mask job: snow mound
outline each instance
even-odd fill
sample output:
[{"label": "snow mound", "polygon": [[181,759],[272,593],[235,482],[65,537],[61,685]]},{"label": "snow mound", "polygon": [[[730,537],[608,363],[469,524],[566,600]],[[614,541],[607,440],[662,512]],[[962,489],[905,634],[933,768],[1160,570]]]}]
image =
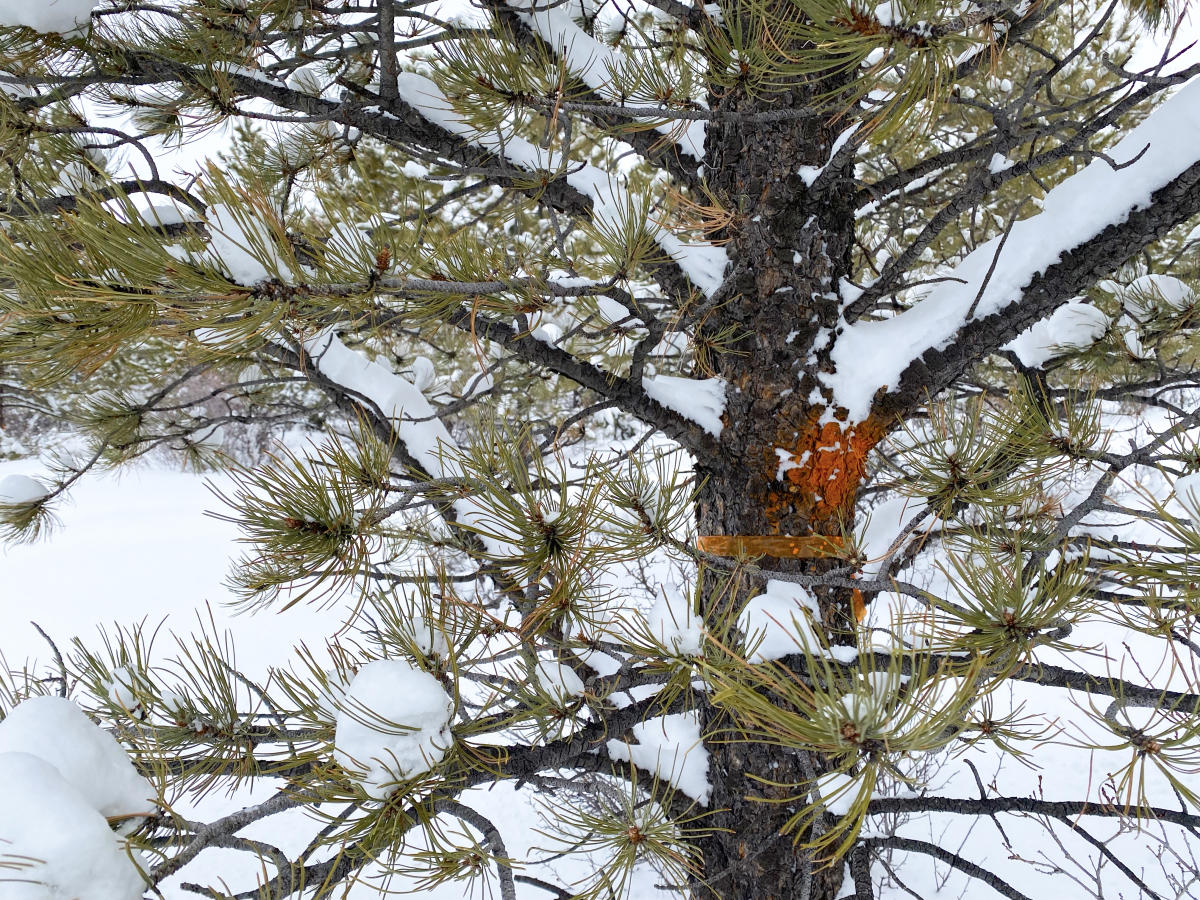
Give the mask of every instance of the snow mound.
[{"label": "snow mound", "polygon": [[639,768],[654,773],[697,802],[707,803],[712,789],[707,777],[708,765],[708,753],[702,744],[698,716],[693,711],[656,718],[634,725],[631,731],[632,741],[609,740],[606,749],[611,758],[622,761],[630,761]]},{"label": "snow mound", "polygon": [[49,762],[24,752],[0,752],[0,894],[7,900],[140,900],[146,884],[116,835],[90,801]]},{"label": "snow mound", "polygon": [[1179,478],[1174,485],[1175,498],[1185,511],[1189,518],[1196,522],[1200,522],[1200,473],[1192,473]]},{"label": "snow mound", "polygon": [[1052,358],[1065,352],[1087,349],[1104,335],[1110,323],[1106,314],[1094,306],[1073,299],[1042,321],[1037,322],[1009,343],[1005,348],[1015,353],[1023,365],[1030,367],[1040,367]]},{"label": "snow mound", "polygon": [[153,809],[156,792],[149,782],[137,772],[128,756],[113,737],[93,723],[73,701],[55,696],[42,696],[28,699],[14,707],[0,724],[0,753],[21,753],[39,758],[54,768],[62,779],[74,788],[88,805],[101,816],[120,820],[126,828],[135,827],[137,816],[149,814]]},{"label": "snow mound", "polygon": [[1184,282],[1173,276],[1152,274],[1139,277],[1119,292],[1124,308],[1137,319],[1143,321],[1159,310],[1176,311],[1190,306],[1196,299],[1195,292]]},{"label": "snow mound", "polygon": [[199,221],[201,216],[193,209],[184,205],[171,202],[162,203],[154,203],[140,211],[143,221],[151,225],[162,226],[180,225]]},{"label": "snow mound", "polygon": [[663,646],[681,655],[696,656],[701,655],[704,639],[703,620],[691,611],[688,599],[681,595],[661,596],[644,614],[646,625],[653,638],[661,642]]},{"label": "snow mound", "polygon": [[802,586],[778,580],[769,580],[764,593],[749,599],[739,616],[738,627],[746,636],[746,647],[752,649],[748,657],[749,662],[756,663],[777,659],[800,651],[802,646],[816,647],[820,645],[812,629],[812,622],[819,619],[819,607],[813,594]]},{"label": "snow mound", "polygon": [[335,739],[335,758],[373,799],[386,799],[398,786],[398,782],[431,770],[444,756],[451,743],[449,728],[453,707],[452,700],[435,677],[400,660],[380,660],[369,663],[358,672],[338,706]]},{"label": "snow mound", "polygon": [[285,260],[279,257],[270,228],[265,223],[252,220],[245,211],[238,212],[221,203],[215,203],[207,209],[206,220],[210,230],[209,249],[211,258],[236,283],[246,286],[252,286],[279,276],[285,279],[292,279],[296,277]]},{"label": "snow mound", "polygon": [[87,29],[90,24],[90,14],[97,4],[94,0],[0,0],[0,26],[24,26],[39,32],[69,34]]},{"label": "snow mound", "polygon": [[0,479],[0,504],[13,505],[36,502],[46,497],[48,492],[41,484],[30,477],[18,474],[13,474]]},{"label": "snow mound", "polygon": [[543,690],[549,695],[561,703],[566,703],[574,697],[583,695],[585,691],[585,684],[573,670],[556,661],[541,660],[537,664],[537,677]]}]

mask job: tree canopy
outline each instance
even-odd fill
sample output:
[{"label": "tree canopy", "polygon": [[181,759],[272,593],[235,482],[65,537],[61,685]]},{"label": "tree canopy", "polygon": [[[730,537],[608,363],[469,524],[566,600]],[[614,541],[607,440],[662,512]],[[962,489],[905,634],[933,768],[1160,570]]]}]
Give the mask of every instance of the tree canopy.
[{"label": "tree canopy", "polygon": [[[362,895],[450,886],[502,897],[901,897],[924,857],[976,892],[1024,899],[1032,877],[1079,896],[1190,897],[1199,883],[1200,674],[1200,442],[1195,217],[1200,211],[1200,83],[1169,46],[1143,71],[1130,60],[1149,27],[1168,35],[1179,12],[1157,3],[797,0],[569,0],[106,0],[0,3],[0,409],[35,410],[75,436],[49,478],[0,480],[0,529],[14,542],[44,536],[60,498],[85,474],[167,448],[234,474],[213,503],[243,536],[226,600],[251,613],[322,603],[345,611],[338,634],[301,636],[295,655],[258,679],[238,670],[233,639],[203,633],[165,656],[143,628],[118,628],[99,648],[83,640],[4,680],[0,782],[14,786],[0,834],[0,874],[64,897],[134,898],[154,889],[225,898]],[[35,800],[78,811],[75,847],[99,847],[93,883],[43,836],[66,827]],[[544,821],[529,854],[483,798],[496,784]],[[960,816],[1000,834],[990,855],[932,834]],[[258,882],[228,884],[204,862],[222,849],[259,859]],[[247,791],[244,810],[206,822],[192,812],[212,790]],[[92,790],[73,746],[104,759],[110,791]],[[1073,773],[1025,774],[1044,761]]]}]

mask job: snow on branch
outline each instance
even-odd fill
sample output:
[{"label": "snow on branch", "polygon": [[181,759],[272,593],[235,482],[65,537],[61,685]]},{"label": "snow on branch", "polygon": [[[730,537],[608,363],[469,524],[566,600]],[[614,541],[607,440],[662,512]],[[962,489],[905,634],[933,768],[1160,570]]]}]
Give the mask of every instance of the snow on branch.
[{"label": "snow on branch", "polygon": [[[589,35],[575,23],[565,6],[544,6],[529,0],[509,0],[508,5],[520,13],[520,18],[557,52],[562,52],[572,72],[580,78],[602,97],[613,100],[614,74],[626,59],[623,54]],[[680,149],[698,161],[703,161],[706,123],[700,119],[685,122],[671,121],[656,123],[655,130],[669,137]]]},{"label": "snow on branch", "polygon": [[[1009,233],[992,239],[965,257],[927,297],[897,316],[881,321],[843,322],[831,352],[836,371],[821,377],[833,392],[834,403],[847,409],[853,422],[867,418],[877,391],[923,394],[940,388],[949,375],[936,370],[958,373],[1061,305],[1077,292],[1076,281],[1085,286],[1200,208],[1200,199],[1191,189],[1200,152],[1200,82],[1191,82],[1120,141],[1109,154],[1121,167],[1099,158],[1046,194],[1041,213],[1014,224]],[[1046,282],[1067,255],[1089,249],[1093,243],[1104,248],[1103,259],[1072,260],[1072,271],[1060,273],[1065,291],[1031,291],[1036,281]],[[969,331],[972,345],[966,353],[954,353],[953,344],[963,343]],[[1165,215],[1132,220],[1138,211]],[[1186,193],[1164,191],[1175,183]],[[924,366],[914,365],[929,353]],[[1002,313],[1003,321],[988,321]]]},{"label": "snow on branch", "polygon": [[[326,331],[304,342],[304,349],[319,372],[336,385],[371,402],[389,422],[408,453],[432,476],[438,478],[459,478],[463,472],[453,457],[459,447],[428,400],[409,380],[346,346],[332,331]],[[461,523],[478,530],[490,554],[505,555],[506,549],[502,543],[488,535],[492,518],[478,501],[468,498],[454,501],[454,507]]]},{"label": "snow on branch", "polygon": [[[566,183],[591,200],[593,219],[618,230],[631,205],[627,189],[621,179],[593,165],[571,163],[519,136],[481,133],[462,120],[433,81],[417,73],[406,72],[399,75],[401,91],[409,105],[432,123],[497,155],[523,171],[555,171],[567,163]],[[724,248],[707,244],[688,244],[661,226],[651,226],[654,237],[662,250],[679,266],[690,281],[711,297],[722,282],[727,260]]]}]

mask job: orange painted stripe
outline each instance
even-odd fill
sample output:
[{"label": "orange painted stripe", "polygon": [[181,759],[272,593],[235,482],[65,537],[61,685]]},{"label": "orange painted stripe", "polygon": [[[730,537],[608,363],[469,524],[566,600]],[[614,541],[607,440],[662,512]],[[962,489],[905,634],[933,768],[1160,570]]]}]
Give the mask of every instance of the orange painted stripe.
[{"label": "orange painted stripe", "polygon": [[[703,552],[724,556],[769,556],[781,558],[798,558],[811,559],[843,557],[844,547],[841,537],[820,535],[804,536],[749,536],[706,535],[697,537],[697,548]],[[863,595],[858,589],[854,589],[851,596],[852,612],[856,621],[860,623],[865,619],[867,609]]]},{"label": "orange painted stripe", "polygon": [[826,558],[841,558],[845,555],[841,537],[820,535],[802,536],[773,535],[757,536],[703,535],[697,538],[697,549],[716,555],[733,557],[744,556],[769,556],[779,558],[819,559]]}]

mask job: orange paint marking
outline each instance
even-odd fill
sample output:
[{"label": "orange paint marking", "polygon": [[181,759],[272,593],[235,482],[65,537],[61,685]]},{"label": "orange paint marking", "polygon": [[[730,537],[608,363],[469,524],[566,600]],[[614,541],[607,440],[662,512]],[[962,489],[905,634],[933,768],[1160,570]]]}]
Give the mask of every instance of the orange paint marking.
[{"label": "orange paint marking", "polygon": [[860,590],[854,589],[851,596],[852,611],[857,622],[862,623],[866,616],[867,608],[862,594]]},{"label": "orange paint marking", "polygon": [[808,517],[814,527],[849,518],[859,485],[865,472],[868,453],[884,437],[885,429],[874,417],[858,423],[843,423],[835,420],[820,422],[821,409],[814,409],[801,432],[789,446],[775,447],[767,464],[777,468],[783,465],[781,488],[769,498],[767,514],[778,522],[781,510],[790,507],[810,510]]},{"label": "orange paint marking", "polygon": [[779,558],[814,559],[842,557],[844,551],[842,538],[838,536],[812,535],[804,536],[770,535],[752,536],[706,535],[697,538],[697,548],[704,552],[728,557],[751,556],[769,556]]}]

